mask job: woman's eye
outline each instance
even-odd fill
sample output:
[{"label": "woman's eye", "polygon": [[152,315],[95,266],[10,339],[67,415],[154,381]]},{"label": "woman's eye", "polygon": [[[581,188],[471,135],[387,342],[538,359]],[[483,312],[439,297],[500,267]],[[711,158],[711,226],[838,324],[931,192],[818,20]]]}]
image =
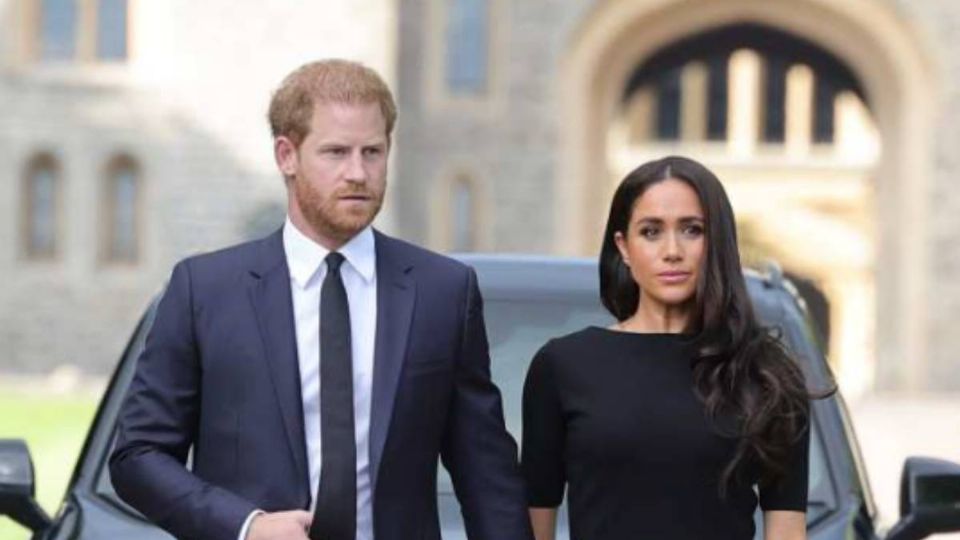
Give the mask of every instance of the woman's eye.
[{"label": "woman's eye", "polygon": [[640,236],[650,239],[655,237],[660,233],[659,228],[653,227],[642,227],[639,231]]},{"label": "woman's eye", "polygon": [[699,236],[703,234],[703,226],[696,224],[685,226],[682,232],[686,235],[691,236]]}]

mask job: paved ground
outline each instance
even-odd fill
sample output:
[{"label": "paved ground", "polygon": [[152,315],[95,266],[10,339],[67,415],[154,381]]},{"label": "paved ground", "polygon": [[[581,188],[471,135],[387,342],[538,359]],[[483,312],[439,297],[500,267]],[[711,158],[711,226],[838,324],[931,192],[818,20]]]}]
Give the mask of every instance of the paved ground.
[{"label": "paved ground", "polygon": [[[865,397],[850,405],[851,411],[875,497],[881,514],[881,522],[889,527],[898,517],[900,473],[906,457],[915,455],[942,458],[960,463],[960,394],[953,395],[908,397],[891,395],[873,395]],[[932,537],[940,540],[960,540],[960,533]]]}]

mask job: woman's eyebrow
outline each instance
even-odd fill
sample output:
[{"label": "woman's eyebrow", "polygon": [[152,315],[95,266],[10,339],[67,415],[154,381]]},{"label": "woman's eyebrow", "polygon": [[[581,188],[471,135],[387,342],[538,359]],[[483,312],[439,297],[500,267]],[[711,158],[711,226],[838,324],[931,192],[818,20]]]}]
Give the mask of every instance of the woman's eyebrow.
[{"label": "woman's eyebrow", "polygon": [[642,216],[635,221],[638,223],[648,223],[659,224],[664,222],[663,218],[652,216]]},{"label": "woman's eyebrow", "polygon": [[[664,219],[656,216],[642,216],[636,220],[636,223],[664,224],[665,220]],[[699,216],[685,216],[678,218],[677,222],[686,223],[697,222],[701,223],[705,221],[703,217]]]}]

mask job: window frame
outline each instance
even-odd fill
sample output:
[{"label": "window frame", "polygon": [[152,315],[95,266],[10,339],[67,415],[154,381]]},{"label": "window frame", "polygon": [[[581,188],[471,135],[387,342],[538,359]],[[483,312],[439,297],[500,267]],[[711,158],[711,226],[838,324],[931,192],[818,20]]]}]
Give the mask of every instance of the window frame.
[{"label": "window frame", "polygon": [[[144,186],[142,170],[137,160],[128,154],[118,154],[108,161],[103,170],[101,177],[101,206],[99,231],[100,259],[104,265],[135,265],[143,258],[143,212]],[[134,189],[132,213],[132,253],[125,254],[117,252],[117,217],[119,210],[118,192],[121,172],[130,172]]]},{"label": "window frame", "polygon": [[99,16],[103,0],[72,0],[75,20],[74,25],[72,53],[62,58],[46,58],[44,54],[45,42],[43,23],[46,0],[23,0],[20,13],[21,24],[21,61],[25,64],[46,68],[57,66],[85,65],[122,66],[130,62],[132,54],[132,5],[129,0],[118,0],[124,3],[123,29],[124,45],[124,53],[122,57],[107,57],[100,54],[101,37]]},{"label": "window frame", "polygon": [[[63,205],[63,167],[52,152],[42,151],[34,154],[27,162],[23,170],[21,181],[20,253],[24,260],[39,262],[51,262],[59,259],[62,251],[63,221],[62,217]],[[36,175],[45,170],[49,171],[52,185],[51,189],[50,230],[50,249],[38,248],[34,243],[34,226],[38,209],[34,191]]]},{"label": "window frame", "polygon": [[476,93],[459,93],[448,87],[447,68],[447,37],[448,5],[451,0],[428,0],[426,7],[426,37],[424,43],[425,61],[421,68],[425,103],[429,110],[459,114],[469,118],[490,117],[505,108],[504,83],[507,64],[510,30],[510,21],[505,0],[483,0],[487,3],[486,48],[486,82],[484,91]]}]

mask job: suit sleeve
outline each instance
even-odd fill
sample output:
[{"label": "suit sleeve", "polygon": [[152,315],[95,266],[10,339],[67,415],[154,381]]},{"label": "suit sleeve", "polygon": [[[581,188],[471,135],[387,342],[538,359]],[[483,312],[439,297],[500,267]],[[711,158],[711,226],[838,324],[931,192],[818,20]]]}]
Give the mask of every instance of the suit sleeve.
[{"label": "suit sleeve", "polygon": [[482,302],[475,274],[471,268],[467,277],[462,338],[455,377],[456,381],[441,453],[442,461],[450,474],[461,508],[468,538],[472,540],[533,540],[525,497],[525,490],[517,459],[517,445],[505,428],[500,392],[491,380],[489,351],[483,315]]},{"label": "suit sleeve", "polygon": [[253,504],[230,492],[206,482],[192,474],[184,465],[191,447],[196,438],[200,406],[201,368],[193,321],[194,309],[190,270],[187,262],[181,262],[175,268],[167,288],[158,306],[155,321],[147,336],[144,350],[138,360],[134,377],[119,414],[117,444],[110,458],[111,479],[118,495],[152,521],[178,538],[199,538],[219,540],[235,540],[247,516],[256,509]]}]

